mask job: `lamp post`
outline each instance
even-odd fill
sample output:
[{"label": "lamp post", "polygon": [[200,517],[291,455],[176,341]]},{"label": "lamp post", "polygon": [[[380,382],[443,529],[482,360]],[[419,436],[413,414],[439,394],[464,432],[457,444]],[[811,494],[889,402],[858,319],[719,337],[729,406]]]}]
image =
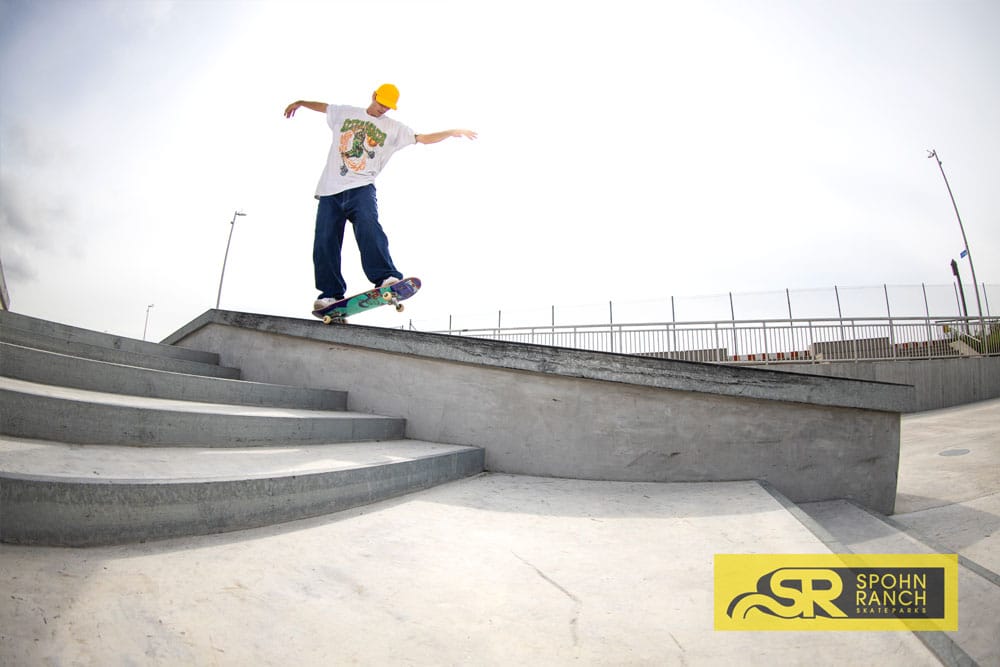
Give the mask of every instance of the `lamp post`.
[{"label": "lamp post", "polygon": [[216,309],[219,308],[221,300],[221,294],[225,271],[228,258],[228,254],[235,225],[236,217],[247,215],[244,213],[239,211],[235,211],[231,224],[231,228],[228,239],[220,279],[216,305]]},{"label": "lamp post", "polygon": [[949,183],[944,171],[942,162],[934,149],[929,149],[927,157],[936,160],[949,193],[960,228],[963,239],[965,254],[968,258],[974,286],[981,329],[981,334],[985,341],[986,331],[977,279],[972,258],[963,224]]},{"label": "lamp post", "polygon": [[143,336],[142,340],[145,341],[146,339],[150,311],[156,304],[149,304],[147,307],[145,320]]},{"label": "lamp post", "polygon": [[961,310],[960,315],[964,316],[966,320],[965,328],[967,333],[969,332],[968,317],[968,311],[965,296],[963,284],[962,284],[957,261],[952,258],[950,265],[957,282],[960,299]]}]

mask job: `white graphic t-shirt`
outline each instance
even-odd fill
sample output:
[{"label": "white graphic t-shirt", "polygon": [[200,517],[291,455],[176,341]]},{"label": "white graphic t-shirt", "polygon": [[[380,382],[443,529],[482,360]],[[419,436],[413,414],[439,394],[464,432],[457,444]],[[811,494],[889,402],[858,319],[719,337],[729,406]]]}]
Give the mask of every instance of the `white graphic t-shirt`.
[{"label": "white graphic t-shirt", "polygon": [[392,155],[399,149],[416,143],[415,132],[405,125],[385,116],[378,118],[368,115],[364,108],[349,106],[327,105],[327,122],[334,135],[326,166],[320,178],[316,193],[317,197],[335,194],[372,183]]}]

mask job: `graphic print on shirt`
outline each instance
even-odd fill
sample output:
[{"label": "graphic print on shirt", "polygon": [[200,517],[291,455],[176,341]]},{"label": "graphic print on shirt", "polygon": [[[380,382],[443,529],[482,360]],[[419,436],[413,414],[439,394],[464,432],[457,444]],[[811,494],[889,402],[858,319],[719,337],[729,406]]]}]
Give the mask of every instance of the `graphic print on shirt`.
[{"label": "graphic print on shirt", "polygon": [[368,159],[375,159],[377,147],[384,147],[387,134],[370,121],[354,119],[345,119],[341,129],[339,148],[343,163],[340,169],[341,176],[345,175],[350,171],[357,173],[363,172],[366,168]]}]

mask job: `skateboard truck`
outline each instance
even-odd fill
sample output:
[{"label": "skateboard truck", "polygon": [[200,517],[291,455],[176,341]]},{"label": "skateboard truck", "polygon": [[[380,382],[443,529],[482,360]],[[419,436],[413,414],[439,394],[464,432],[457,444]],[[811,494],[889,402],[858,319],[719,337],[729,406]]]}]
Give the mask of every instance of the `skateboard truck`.
[{"label": "skateboard truck", "polygon": [[397,312],[402,312],[404,309],[404,305],[400,302],[398,297],[392,290],[384,289],[381,294],[384,301],[394,306]]},{"label": "skateboard truck", "polygon": [[347,320],[345,316],[339,312],[333,312],[335,313],[326,315],[322,318],[322,322],[326,325],[335,324],[346,324]]}]

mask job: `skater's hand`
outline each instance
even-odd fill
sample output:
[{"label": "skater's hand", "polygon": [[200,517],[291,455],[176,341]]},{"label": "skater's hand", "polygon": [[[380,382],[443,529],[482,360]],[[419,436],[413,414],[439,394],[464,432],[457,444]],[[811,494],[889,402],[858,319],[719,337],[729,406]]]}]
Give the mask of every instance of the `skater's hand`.
[{"label": "skater's hand", "polygon": [[415,136],[417,143],[426,144],[430,144],[437,143],[451,137],[466,137],[471,140],[477,139],[477,133],[473,131],[465,129],[453,129],[433,133],[421,134]]},{"label": "skater's hand", "polygon": [[292,103],[287,106],[284,112],[284,116],[287,118],[292,118],[297,110],[302,107],[322,113],[326,113],[328,104],[321,102],[313,102],[300,100]]}]

